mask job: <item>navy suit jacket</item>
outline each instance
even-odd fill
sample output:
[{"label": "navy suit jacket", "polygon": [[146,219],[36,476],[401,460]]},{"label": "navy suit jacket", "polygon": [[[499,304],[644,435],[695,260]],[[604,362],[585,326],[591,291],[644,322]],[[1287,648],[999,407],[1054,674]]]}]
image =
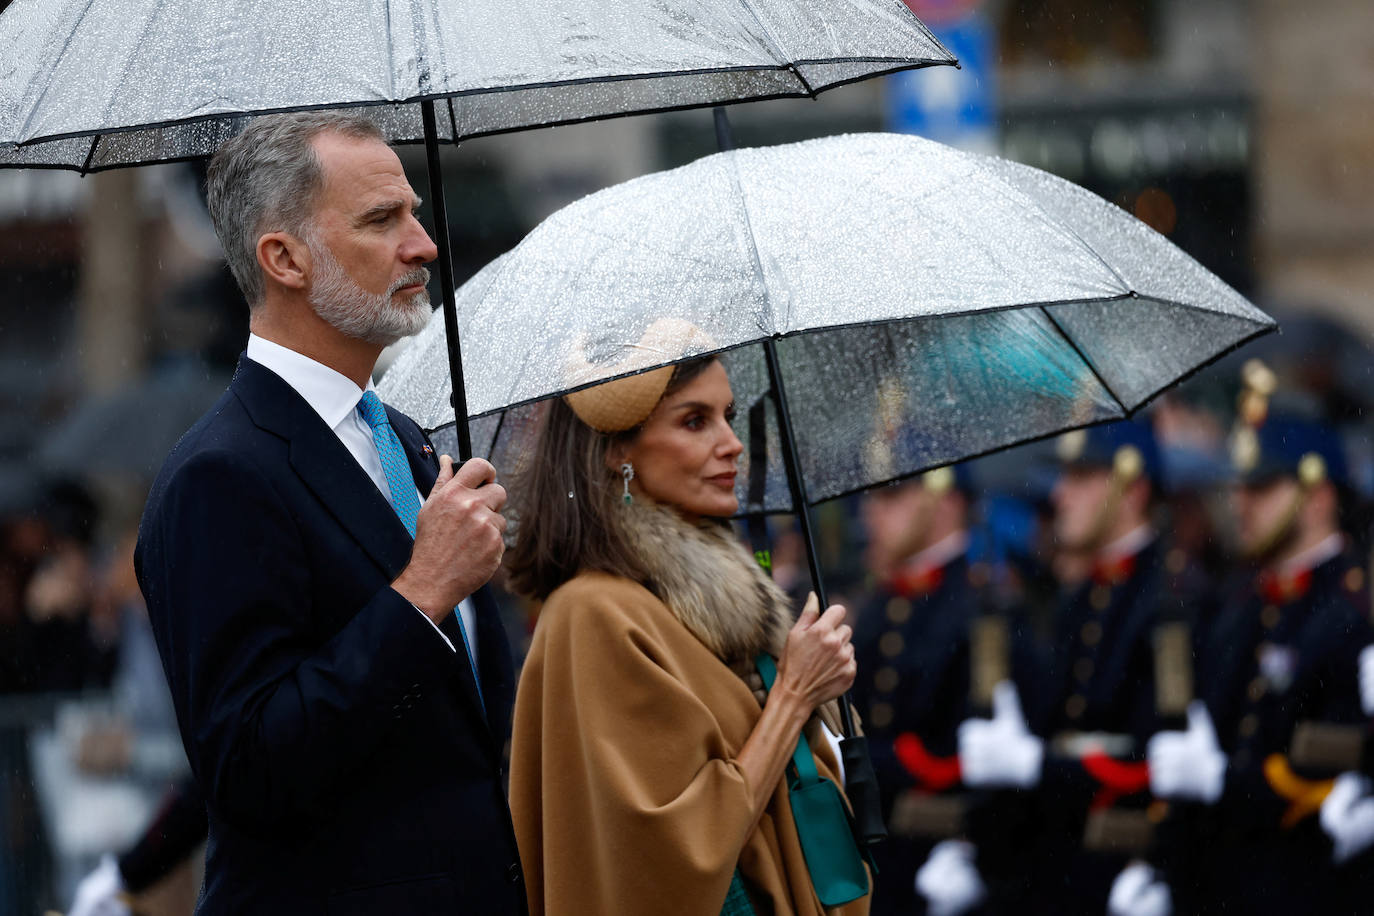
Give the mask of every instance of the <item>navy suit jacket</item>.
[{"label": "navy suit jacket", "polygon": [[[211,830],[199,914],[521,913],[524,889],[503,784],[503,763],[514,681],[509,651],[489,594],[474,595],[484,709],[458,638],[452,651],[419,612],[389,586],[409,560],[412,539],[374,483],[310,406],[278,375],[244,357],[227,392],[176,446],[153,486],[141,525],[136,564],[193,771],[207,801]],[[421,493],[430,491],[438,466],[418,426],[387,408]]]}]

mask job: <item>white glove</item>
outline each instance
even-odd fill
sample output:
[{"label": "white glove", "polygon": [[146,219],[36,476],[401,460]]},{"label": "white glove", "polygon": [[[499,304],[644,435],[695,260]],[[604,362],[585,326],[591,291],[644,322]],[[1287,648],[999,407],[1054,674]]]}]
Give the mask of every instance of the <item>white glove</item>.
[{"label": "white glove", "polygon": [[1129,865],[1118,875],[1113,884],[1108,899],[1108,916],[1172,916],[1172,902],[1170,889],[1152,866],[1142,862],[1137,862]]},{"label": "white glove", "polygon": [[1188,726],[1186,731],[1164,731],[1150,737],[1147,747],[1151,791],[1158,798],[1193,800],[1213,804],[1220,798],[1224,787],[1227,760],[1218,743],[1214,726],[1204,703],[1195,700],[1187,707]]},{"label": "white glove", "polygon": [[1359,657],[1359,676],[1361,703],[1364,714],[1374,718],[1374,645],[1370,645],[1361,650]]},{"label": "white glove", "polygon": [[993,719],[966,719],[958,727],[958,749],[963,782],[970,787],[1007,787],[1034,788],[1040,780],[1044,753],[1043,741],[1029,732],[1016,688],[1009,680],[996,684],[993,693]]},{"label": "white glove", "polygon": [[79,883],[68,916],[132,916],[131,908],[123,900],[125,889],[116,858],[108,853],[102,857],[99,866]]},{"label": "white glove", "polygon": [[974,862],[975,850],[969,842],[958,840],[944,840],[935,846],[927,859],[918,870],[915,877],[915,890],[926,899],[928,916],[958,916],[981,904],[986,897],[987,891]]},{"label": "white glove", "polygon": [[1322,827],[1333,842],[1333,860],[1338,866],[1374,845],[1374,799],[1371,795],[1372,787],[1369,779],[1357,773],[1343,773],[1337,777],[1333,787],[1321,806],[1319,819]]}]

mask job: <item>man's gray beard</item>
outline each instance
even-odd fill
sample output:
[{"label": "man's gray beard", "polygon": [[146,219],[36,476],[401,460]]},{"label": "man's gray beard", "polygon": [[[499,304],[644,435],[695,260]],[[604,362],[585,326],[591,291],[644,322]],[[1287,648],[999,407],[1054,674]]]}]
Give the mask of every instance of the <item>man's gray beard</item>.
[{"label": "man's gray beard", "polygon": [[428,282],[429,272],[424,267],[417,268],[391,284],[384,293],[370,294],[351,279],[326,244],[318,244],[312,240],[308,242],[314,267],[309,300],[318,316],[347,336],[385,347],[403,338],[417,334],[426,326],[432,313],[427,291],[423,290],[397,303],[392,298],[395,292],[405,286]]}]

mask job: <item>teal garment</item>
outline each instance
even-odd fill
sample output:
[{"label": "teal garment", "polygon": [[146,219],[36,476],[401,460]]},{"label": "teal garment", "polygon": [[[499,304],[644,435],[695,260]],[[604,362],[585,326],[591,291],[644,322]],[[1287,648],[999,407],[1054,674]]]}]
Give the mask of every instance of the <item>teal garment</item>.
[{"label": "teal garment", "polygon": [[[796,828],[813,887],[822,905],[827,908],[838,906],[862,897],[870,891],[869,879],[841,791],[833,782],[820,776],[804,734],[799,739],[787,772],[789,800]],[[777,675],[776,664],[771,656],[761,652],[755,661],[766,690],[770,691]]]},{"label": "teal garment", "polygon": [[737,868],[733,875],[720,916],[756,916],[756,912],[749,897],[741,876]]}]

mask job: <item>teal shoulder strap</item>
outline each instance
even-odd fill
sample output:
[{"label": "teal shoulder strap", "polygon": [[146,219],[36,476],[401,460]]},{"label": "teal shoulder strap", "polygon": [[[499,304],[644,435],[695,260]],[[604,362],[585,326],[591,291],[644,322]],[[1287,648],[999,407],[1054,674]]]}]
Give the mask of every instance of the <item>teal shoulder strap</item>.
[{"label": "teal shoulder strap", "polygon": [[[793,755],[793,764],[802,784],[807,785],[818,781],[820,777],[815,765],[813,756],[803,733],[799,740]],[[762,679],[766,691],[770,693],[777,676],[777,671],[774,659],[766,653],[760,653],[756,659],[756,666]]]}]

